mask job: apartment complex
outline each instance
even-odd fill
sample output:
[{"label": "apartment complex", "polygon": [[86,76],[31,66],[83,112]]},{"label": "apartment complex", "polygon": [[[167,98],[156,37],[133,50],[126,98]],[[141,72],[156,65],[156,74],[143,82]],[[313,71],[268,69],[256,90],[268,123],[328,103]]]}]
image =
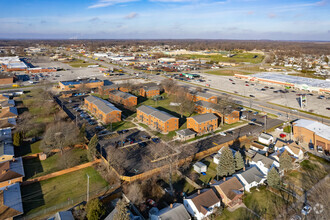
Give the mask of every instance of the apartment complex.
[{"label": "apartment complex", "polygon": [[104,81],[97,79],[81,79],[77,80],[63,81],[59,82],[59,86],[61,90],[66,91],[81,89],[88,89],[97,88],[104,85]]},{"label": "apartment complex", "polygon": [[165,133],[176,130],[179,128],[179,118],[173,116],[163,111],[154,108],[149,106],[144,105],[137,108],[137,119],[143,123],[148,125],[150,127]]},{"label": "apartment complex", "polygon": [[85,104],[84,104],[87,109],[105,124],[109,124],[108,123],[121,121],[121,112],[122,111],[117,108],[111,103],[107,101],[97,97],[93,96],[89,96],[85,98]]},{"label": "apartment complex", "polygon": [[123,92],[119,90],[113,90],[109,92],[109,98],[114,101],[128,107],[132,107],[137,105],[137,97],[129,93]]},{"label": "apartment complex", "polygon": [[198,115],[191,117],[187,118],[187,128],[190,129],[191,129],[198,133],[202,133],[209,132],[215,130],[218,126],[218,117],[211,113],[208,113],[204,114]]},{"label": "apartment complex", "polygon": [[146,97],[148,98],[158,95],[160,95],[160,88],[157,86],[149,86],[151,87],[146,86],[142,88],[141,88],[139,92],[140,96]]},{"label": "apartment complex", "polygon": [[190,99],[194,102],[200,101],[204,101],[217,104],[217,98],[219,98],[215,95],[205,92],[192,91],[187,94]]},{"label": "apartment complex", "polygon": [[[195,111],[200,114],[211,113],[213,113],[217,115],[221,118],[222,118],[222,113],[218,110],[221,109],[219,105],[217,104],[216,104],[202,100],[195,102]],[[225,114],[224,119],[224,123],[231,124],[239,121],[240,117],[240,112],[236,110],[232,110],[229,114]]]},{"label": "apartment complex", "polygon": [[301,142],[307,143],[312,145],[318,148],[318,149],[322,148],[324,150],[329,152],[330,146],[330,126],[328,126],[319,122],[310,120],[303,119],[299,119],[293,123],[293,134],[295,139]]}]

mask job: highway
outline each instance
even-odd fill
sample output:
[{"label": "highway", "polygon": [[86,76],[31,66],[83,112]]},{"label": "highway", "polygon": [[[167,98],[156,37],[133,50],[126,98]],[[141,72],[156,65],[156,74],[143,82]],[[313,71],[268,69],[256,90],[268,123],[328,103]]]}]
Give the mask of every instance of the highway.
[{"label": "highway", "polygon": [[[208,87],[209,91],[210,92],[217,95],[222,95],[226,94],[231,98],[238,104],[246,107],[256,109],[260,111],[267,112],[273,114],[278,115],[280,119],[287,120],[293,120],[302,118],[311,120],[318,121],[325,124],[330,125],[330,119],[309,114],[299,111],[295,112],[289,109],[279,106],[266,103],[264,101],[241,96],[217,90],[211,87]],[[93,59],[84,57],[80,57],[72,53],[68,54],[73,56],[78,59],[84,59],[94,63],[100,63],[104,66],[111,68],[120,68],[129,74],[133,74],[139,71],[125,67],[114,65],[104,61],[97,61]],[[159,75],[154,75],[148,74],[148,79],[153,81],[159,83],[166,77]],[[195,85],[179,80],[177,80],[178,83],[192,88],[200,87],[200,85]]]}]

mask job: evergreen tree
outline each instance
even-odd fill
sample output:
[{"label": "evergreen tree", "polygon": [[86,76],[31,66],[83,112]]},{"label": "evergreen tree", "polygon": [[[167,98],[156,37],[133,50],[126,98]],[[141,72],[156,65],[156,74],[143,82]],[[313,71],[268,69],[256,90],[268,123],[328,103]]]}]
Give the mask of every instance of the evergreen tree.
[{"label": "evergreen tree", "polygon": [[228,147],[224,147],[221,151],[220,161],[218,165],[217,171],[217,175],[219,176],[223,176],[232,175],[235,171],[235,162],[231,149]]},{"label": "evergreen tree", "polygon": [[290,156],[287,151],[286,152],[285,150],[279,158],[280,166],[281,170],[287,170],[292,168],[292,160]]},{"label": "evergreen tree", "polygon": [[279,174],[275,167],[274,167],[268,172],[267,179],[268,185],[274,188],[278,188],[280,187],[281,179]]},{"label": "evergreen tree", "polygon": [[88,145],[88,149],[89,153],[88,156],[90,161],[91,161],[95,158],[97,151],[96,147],[97,147],[98,142],[98,138],[96,133],[91,139]]},{"label": "evergreen tree", "polygon": [[96,199],[90,200],[87,204],[87,219],[90,220],[97,220],[101,219],[101,218],[105,213],[105,209],[103,205],[99,200],[97,197]]},{"label": "evergreen tree", "polygon": [[114,216],[114,220],[127,220],[131,219],[129,218],[128,207],[127,209],[128,203],[124,200],[122,199],[117,202],[116,207],[117,211]]},{"label": "evergreen tree", "polygon": [[20,132],[16,132],[15,134],[14,132],[13,139],[13,145],[16,146],[20,146],[22,142],[22,136]]},{"label": "evergreen tree", "polygon": [[242,156],[240,152],[238,150],[235,154],[235,168],[236,170],[240,170],[244,168],[244,161]]},{"label": "evergreen tree", "polygon": [[79,136],[83,139],[86,135],[86,124],[84,123],[81,127],[79,132]]}]

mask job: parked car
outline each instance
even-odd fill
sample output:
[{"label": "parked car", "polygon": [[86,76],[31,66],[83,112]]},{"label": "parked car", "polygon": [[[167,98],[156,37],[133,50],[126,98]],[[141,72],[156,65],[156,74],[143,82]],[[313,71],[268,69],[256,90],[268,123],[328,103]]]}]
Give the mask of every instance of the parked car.
[{"label": "parked car", "polygon": [[223,132],[218,133],[223,136],[226,136],[226,134],[227,133]]},{"label": "parked car", "polygon": [[245,84],[245,86],[250,86],[247,84]]},{"label": "parked car", "polygon": [[255,122],[257,120],[254,118],[250,120],[253,122]]},{"label": "parked car", "polygon": [[281,138],[285,138],[286,136],[286,134],[281,133],[280,136]]},{"label": "parked car", "polygon": [[147,145],[148,144],[144,142],[140,142],[137,144],[141,147],[146,147]]},{"label": "parked car", "polygon": [[306,215],[310,213],[312,209],[312,207],[310,205],[306,204],[301,211],[302,215]]},{"label": "parked car", "polygon": [[258,115],[258,112],[254,112],[253,115]]},{"label": "parked car", "polygon": [[160,139],[158,138],[152,138],[152,141],[155,143],[159,143],[160,141]]},{"label": "parked car", "polygon": [[250,95],[251,98],[252,96],[252,98],[256,96],[252,95]]},{"label": "parked car", "polygon": [[319,98],[317,99],[324,99],[326,97],[322,95],[321,95],[317,97]]}]

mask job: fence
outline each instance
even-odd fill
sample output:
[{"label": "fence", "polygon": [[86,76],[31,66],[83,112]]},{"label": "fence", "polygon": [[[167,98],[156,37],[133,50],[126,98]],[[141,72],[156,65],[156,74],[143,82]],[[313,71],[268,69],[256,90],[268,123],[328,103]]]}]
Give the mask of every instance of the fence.
[{"label": "fence", "polygon": [[[46,218],[46,217],[54,214],[59,211],[68,209],[77,205],[78,205],[86,200],[87,195],[81,195],[81,196],[70,199],[67,200],[69,201],[64,202],[48,208],[46,208],[35,213],[25,215],[17,218],[17,219],[22,220],[39,219]],[[94,198],[106,193],[110,193],[114,191],[118,188],[119,188],[119,185],[115,185],[113,186],[107,186],[101,189],[96,190],[89,193],[89,198]],[[111,190],[111,192],[108,191]]]},{"label": "fence", "polygon": [[[227,146],[232,145],[237,139],[236,140],[232,140],[222,144],[216,146],[206,150],[182,159],[177,161],[172,164],[173,166],[175,165],[180,166],[186,162],[186,161],[199,160],[204,158],[216,152],[221,148]],[[119,174],[115,169],[110,166],[120,179],[125,181],[130,182],[142,179],[145,179],[155,174],[157,174],[164,170],[169,169],[170,165],[169,164],[163,166],[152,169],[143,173],[132,176],[124,176]],[[238,137],[238,141],[243,141],[248,137],[244,136],[243,136],[239,138]],[[102,156],[103,161],[109,164],[109,162]]]}]

